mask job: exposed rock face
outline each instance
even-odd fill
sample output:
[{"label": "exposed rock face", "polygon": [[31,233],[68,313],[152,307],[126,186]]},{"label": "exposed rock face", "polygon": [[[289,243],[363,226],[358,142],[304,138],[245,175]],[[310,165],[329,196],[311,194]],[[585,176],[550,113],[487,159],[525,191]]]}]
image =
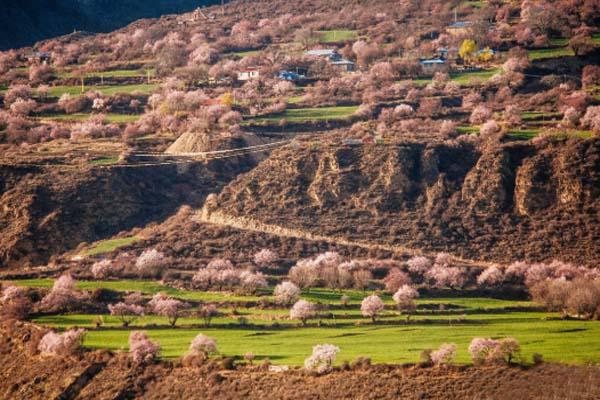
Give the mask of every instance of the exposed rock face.
[{"label": "exposed rock face", "polygon": [[171,165],[154,167],[67,170],[26,167],[0,167],[0,267],[46,263],[52,256],[73,248],[83,242],[89,242],[109,237],[119,232],[154,221],[159,221],[172,214],[183,204],[200,206],[208,193],[217,191],[240,172],[252,167],[253,161],[242,158],[230,160],[217,160],[204,164]]},{"label": "exposed rock face", "polygon": [[457,145],[410,143],[394,146],[358,146],[354,147],[326,146],[318,148],[283,149],[278,151],[252,171],[240,177],[225,188],[218,198],[219,212],[236,216],[247,216],[269,223],[312,230],[316,232],[384,243],[394,243],[436,251],[449,251],[467,258],[506,261],[526,258],[538,260],[558,258],[592,264],[600,259],[600,138],[585,140],[558,141],[533,144],[529,142],[505,144],[482,152],[468,144]]}]

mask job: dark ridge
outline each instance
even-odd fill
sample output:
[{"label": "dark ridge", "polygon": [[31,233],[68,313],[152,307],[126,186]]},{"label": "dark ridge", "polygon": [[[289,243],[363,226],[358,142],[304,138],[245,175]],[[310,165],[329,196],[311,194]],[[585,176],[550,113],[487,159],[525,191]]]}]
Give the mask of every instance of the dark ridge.
[{"label": "dark ridge", "polygon": [[66,34],[75,31],[108,32],[124,26],[137,19],[158,17],[165,14],[188,12],[198,7],[220,3],[220,0],[29,0],[3,2],[0,18],[0,50],[29,46],[38,41]]}]

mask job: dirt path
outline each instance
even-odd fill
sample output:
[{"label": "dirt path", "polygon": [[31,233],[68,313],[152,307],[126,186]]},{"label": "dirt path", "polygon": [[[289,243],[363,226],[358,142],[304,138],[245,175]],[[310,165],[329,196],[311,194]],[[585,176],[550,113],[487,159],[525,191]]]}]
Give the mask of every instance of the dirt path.
[{"label": "dirt path", "polygon": [[[315,234],[308,231],[265,223],[246,217],[235,217],[226,215],[220,212],[210,212],[205,208],[195,214],[194,220],[198,222],[230,227],[238,229],[264,233],[272,235],[315,241],[321,241],[340,245],[360,247],[371,250],[383,250],[391,252],[395,254],[412,256],[419,255],[431,257],[435,257],[437,253],[423,251],[419,249],[408,248],[403,246],[352,240],[342,237],[334,237]],[[488,267],[496,264],[495,263],[484,261],[466,259],[452,255],[452,258],[457,262],[467,264]]]}]

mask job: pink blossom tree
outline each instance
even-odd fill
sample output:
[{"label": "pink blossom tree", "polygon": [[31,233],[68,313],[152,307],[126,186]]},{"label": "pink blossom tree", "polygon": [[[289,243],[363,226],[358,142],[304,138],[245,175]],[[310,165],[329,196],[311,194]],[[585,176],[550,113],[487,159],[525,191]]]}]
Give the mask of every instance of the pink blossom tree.
[{"label": "pink blossom tree", "polygon": [[450,365],[454,363],[456,356],[456,352],[457,348],[456,344],[452,343],[448,344],[443,344],[436,350],[431,353],[431,359],[434,365]]},{"label": "pink blossom tree", "polygon": [[269,249],[263,249],[258,252],[254,254],[254,263],[262,268],[267,268],[277,261],[279,257],[275,252]]},{"label": "pink blossom tree", "polygon": [[595,134],[600,134],[600,106],[589,106],[586,111],[582,119],[581,118],[581,123],[583,127],[591,129]]},{"label": "pink blossom tree", "polygon": [[193,339],[190,345],[189,350],[189,354],[196,355],[202,355],[205,357],[209,355],[217,352],[217,344],[215,339],[200,333]]},{"label": "pink blossom tree", "polygon": [[297,319],[301,321],[305,327],[308,320],[315,317],[316,313],[316,309],[313,303],[303,300],[298,300],[291,309],[290,314],[290,319]]},{"label": "pink blossom tree", "polygon": [[165,298],[163,297],[156,300],[153,305],[153,310],[156,314],[167,318],[171,326],[174,327],[177,321],[181,314],[181,311],[185,308],[185,304],[177,299],[171,298]]},{"label": "pink blossom tree", "polygon": [[416,275],[423,276],[432,266],[432,262],[429,258],[422,256],[415,256],[410,258],[406,263],[410,272]]},{"label": "pink blossom tree", "polygon": [[387,291],[390,293],[395,293],[398,289],[404,285],[407,285],[411,283],[411,280],[407,273],[404,272],[398,268],[392,268],[384,279],[384,283]]},{"label": "pink blossom tree", "polygon": [[384,304],[380,297],[376,295],[371,295],[365,298],[364,298],[361,304],[361,312],[364,317],[368,317],[372,319],[372,322],[376,322],[376,318],[381,312],[384,308]]},{"label": "pink blossom tree", "polygon": [[139,364],[153,361],[157,357],[160,350],[159,344],[153,341],[147,336],[146,332],[140,331],[134,331],[130,333],[129,340],[129,349],[130,355],[135,364]]},{"label": "pink blossom tree", "polygon": [[91,272],[95,279],[105,279],[109,277],[113,271],[113,262],[109,259],[104,259],[94,263],[91,268]]},{"label": "pink blossom tree", "polygon": [[3,289],[0,299],[2,317],[6,319],[14,319],[21,320],[26,319],[31,311],[32,303],[28,296],[25,288],[12,285],[9,285]]},{"label": "pink blossom tree", "polygon": [[493,339],[487,338],[474,338],[471,342],[469,346],[468,350],[471,355],[472,360],[474,364],[479,365],[489,360],[498,345],[498,341]]},{"label": "pink blossom tree", "polygon": [[269,285],[265,276],[265,275],[259,272],[255,273],[248,271],[243,271],[239,274],[239,278],[241,287],[245,293],[254,294],[259,290],[257,289],[265,288]]},{"label": "pink blossom tree", "polygon": [[219,314],[217,307],[213,304],[208,304],[201,306],[198,312],[198,316],[204,320],[204,323],[205,327],[209,327],[212,319]]},{"label": "pink blossom tree", "polygon": [[325,373],[331,371],[333,364],[335,361],[337,354],[340,350],[337,346],[329,344],[321,344],[313,347],[313,351],[311,356],[305,360],[304,366],[308,370],[315,371],[320,374]]},{"label": "pink blossom tree", "polygon": [[128,327],[133,321],[144,313],[144,309],[142,306],[134,304],[129,304],[125,302],[120,302],[115,304],[111,304],[108,306],[110,314],[118,318],[122,323],[123,327]]},{"label": "pink blossom tree", "polygon": [[496,287],[502,284],[504,280],[504,273],[501,269],[496,266],[492,266],[483,270],[477,279],[477,284],[481,287]]},{"label": "pink blossom tree", "polygon": [[274,290],[274,294],[276,302],[283,305],[289,305],[294,303],[299,300],[300,295],[301,291],[296,285],[289,281],[285,281],[277,285]]},{"label": "pink blossom tree", "polygon": [[408,285],[403,285],[394,293],[393,298],[394,302],[396,303],[399,310],[409,312],[413,311],[417,307],[414,300],[419,297],[418,291],[412,287]]},{"label": "pink blossom tree", "polygon": [[492,115],[492,111],[486,106],[481,104],[474,108],[469,119],[470,124],[478,125],[490,119]]},{"label": "pink blossom tree", "polygon": [[163,253],[155,249],[148,249],[143,251],[137,259],[135,265],[139,274],[143,277],[156,277],[161,271],[165,267],[166,259]]},{"label": "pink blossom tree", "polygon": [[42,308],[52,310],[62,310],[60,309],[72,310],[78,304],[82,297],[80,293],[76,289],[75,281],[69,274],[65,274],[55,281],[53,287],[47,295],[42,300],[41,304]]},{"label": "pink blossom tree", "polygon": [[74,354],[81,349],[84,337],[87,332],[83,329],[71,329],[61,334],[51,331],[44,335],[38,345],[38,350],[44,354],[51,354],[55,355],[66,356]]},{"label": "pink blossom tree", "polygon": [[494,120],[490,119],[480,126],[480,137],[485,138],[491,138],[495,137],[500,133],[501,129],[500,125]]}]

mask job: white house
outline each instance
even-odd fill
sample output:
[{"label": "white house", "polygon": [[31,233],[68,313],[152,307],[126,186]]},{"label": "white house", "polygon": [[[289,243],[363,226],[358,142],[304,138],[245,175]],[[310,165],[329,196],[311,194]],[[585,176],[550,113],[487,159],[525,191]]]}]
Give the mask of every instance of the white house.
[{"label": "white house", "polygon": [[246,81],[259,78],[260,77],[260,73],[258,68],[247,68],[242,70],[238,71],[237,78],[238,81]]}]

